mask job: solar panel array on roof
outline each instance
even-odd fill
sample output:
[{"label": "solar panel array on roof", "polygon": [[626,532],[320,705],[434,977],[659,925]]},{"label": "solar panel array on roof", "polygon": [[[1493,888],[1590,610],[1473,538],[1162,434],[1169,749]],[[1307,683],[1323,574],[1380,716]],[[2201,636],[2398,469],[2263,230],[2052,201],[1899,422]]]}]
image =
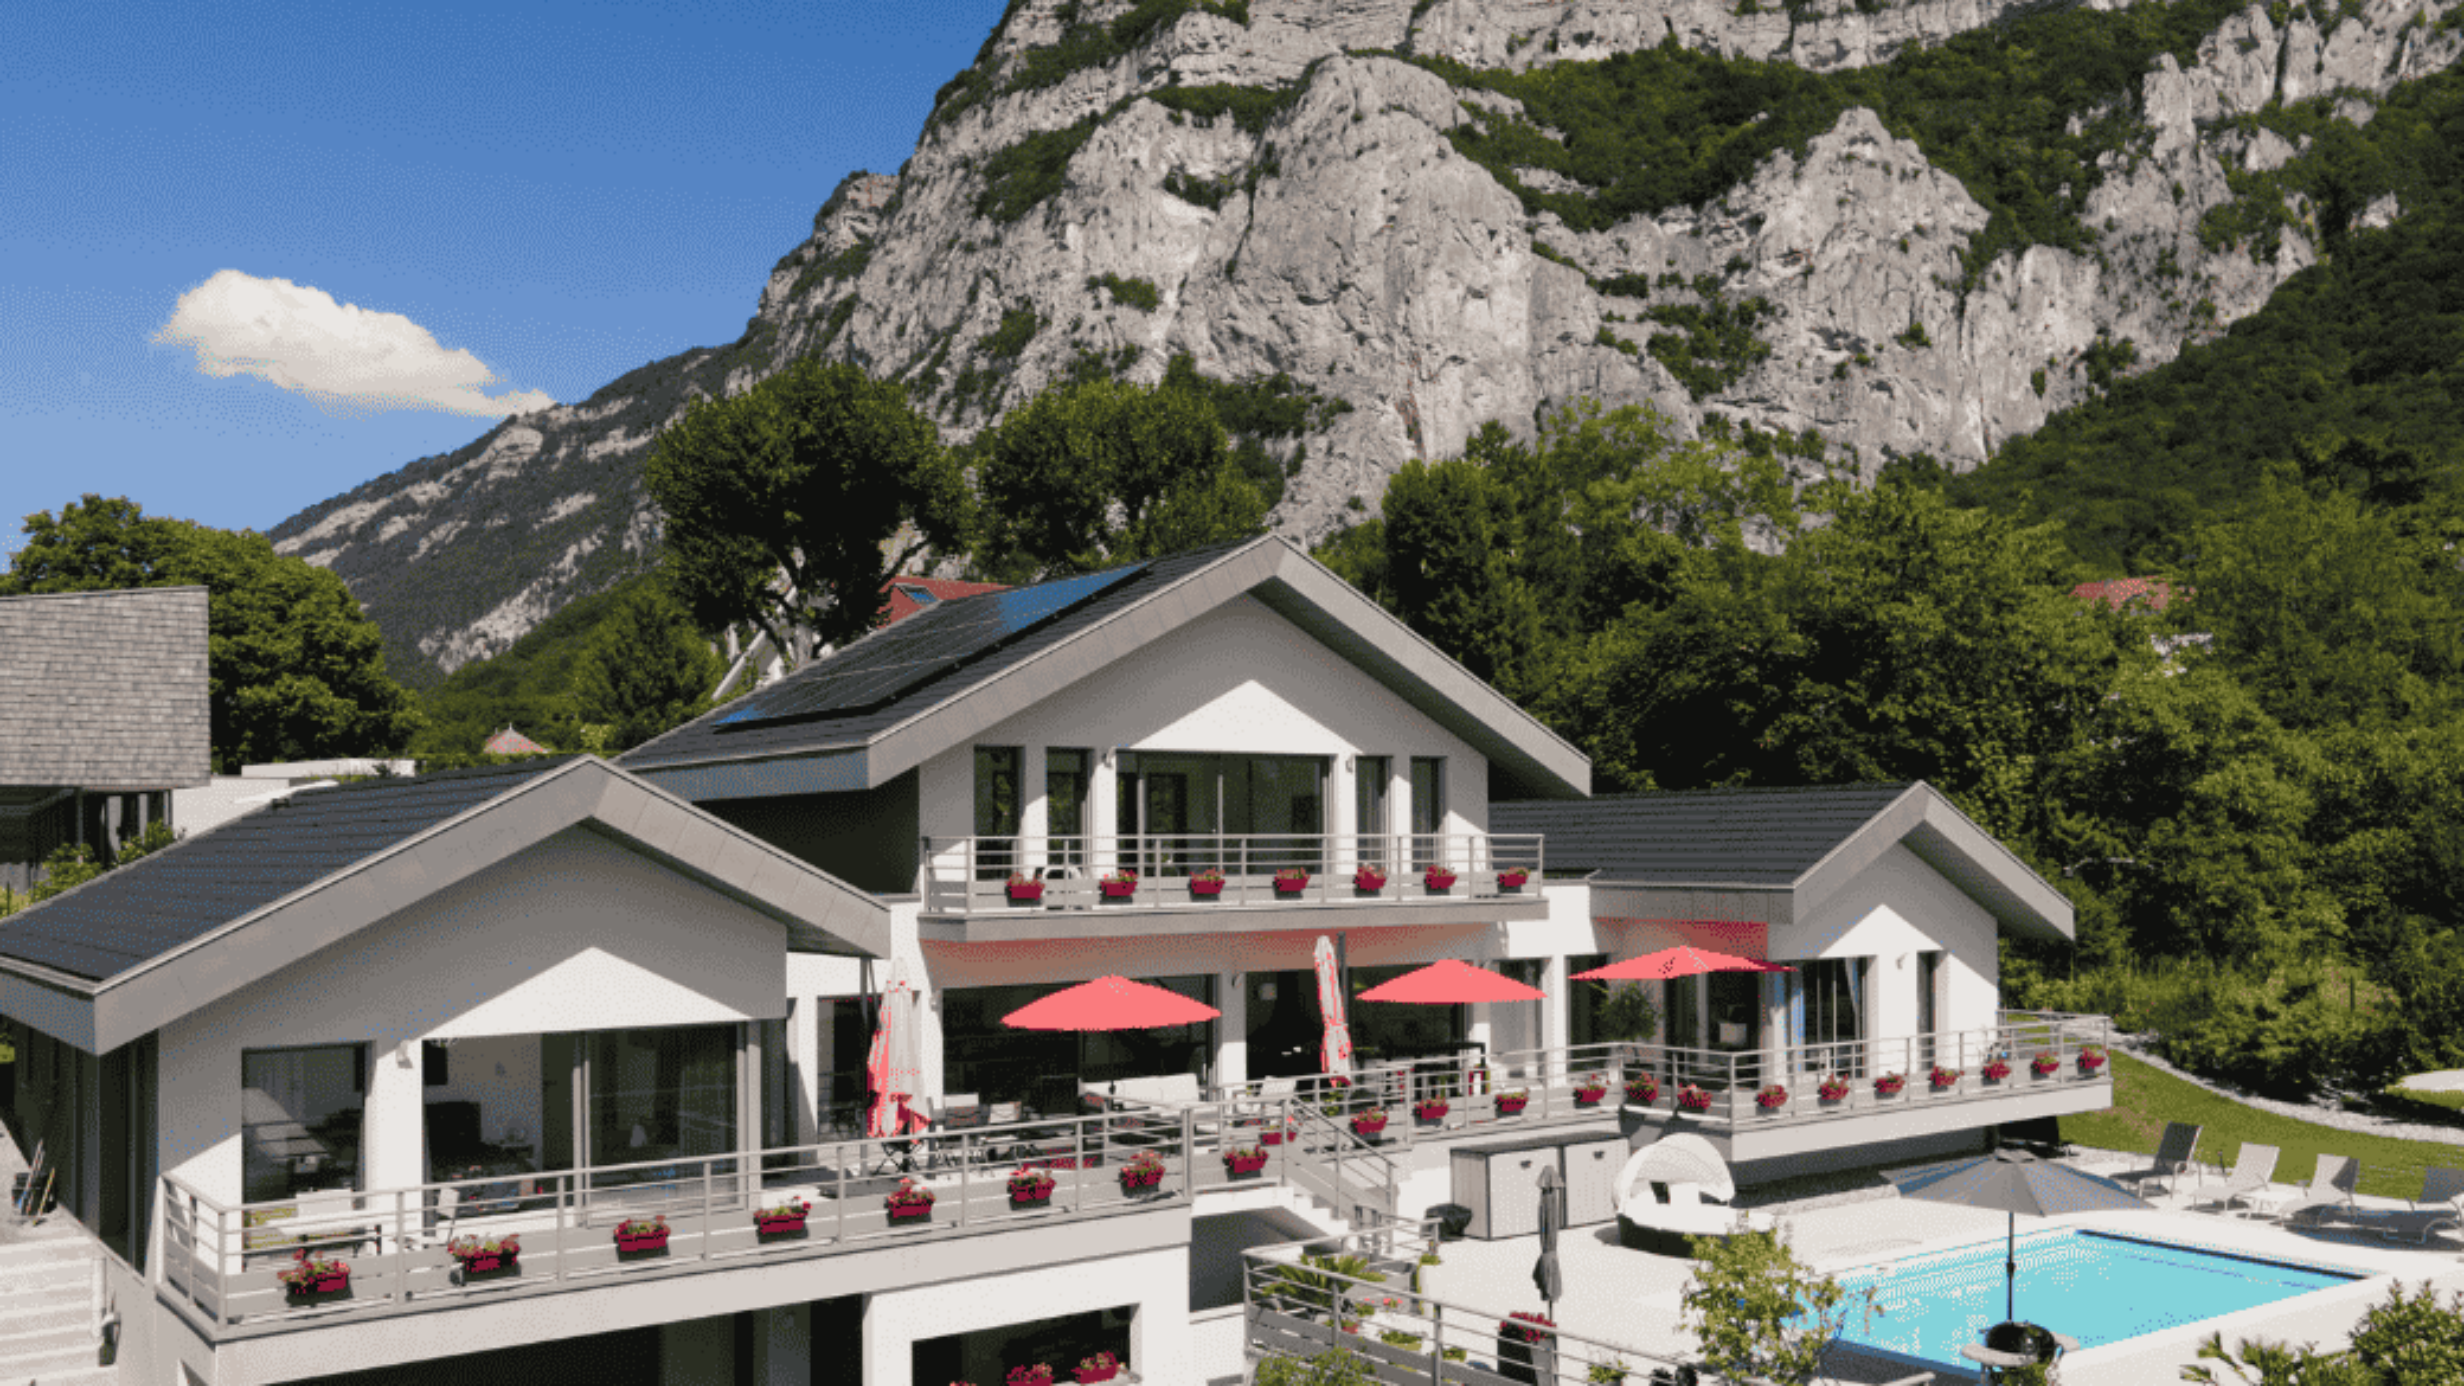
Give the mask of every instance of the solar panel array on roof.
[{"label": "solar panel array on roof", "polygon": [[989,653],[1132,578],[1148,565],[1140,563],[1089,575],[952,601],[870,635],[812,668],[810,675],[792,678],[748,697],[746,705],[716,719],[717,728],[736,729],[855,713],[879,707],[949,671]]}]

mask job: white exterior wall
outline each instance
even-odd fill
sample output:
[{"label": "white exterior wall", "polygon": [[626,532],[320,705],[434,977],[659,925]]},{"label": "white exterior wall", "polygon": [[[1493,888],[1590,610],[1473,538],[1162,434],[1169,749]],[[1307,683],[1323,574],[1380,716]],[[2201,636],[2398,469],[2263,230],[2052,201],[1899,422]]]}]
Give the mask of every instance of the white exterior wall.
[{"label": "white exterior wall", "polygon": [[[242,1052],[251,1049],[366,1042],[371,1048],[361,1170],[363,1187],[414,1185],[424,1181],[423,1085],[416,1041],[432,1036],[534,1035],[544,1032],[737,1022],[780,1017],[785,1007],[785,926],[586,828],[573,828],[488,873],[425,898],[367,929],[161,1030],[159,1167],[217,1201],[238,1202],[241,1191]],[[455,1061],[487,1050],[457,1045]],[[510,1082],[496,1078],[490,1058],[479,1082]]]},{"label": "white exterior wall", "polygon": [[[862,1349],[865,1386],[932,1386],[913,1381],[913,1345],[919,1341],[1120,1306],[1137,1306],[1126,1367],[1154,1386],[1197,1386],[1189,1349],[1187,1250],[1185,1246],[1075,1262],[1064,1275],[1044,1269],[992,1275],[870,1295],[866,1310]],[[1076,1363],[1054,1363],[1056,1379],[1066,1379]]]},{"label": "white exterior wall", "polygon": [[1936,1017],[1941,1030],[1990,1028],[1998,1005],[1997,923],[1991,914],[1902,845],[1895,845],[1832,898],[1821,903],[1794,926],[1771,930],[1769,954],[1773,959],[1871,957],[1867,998],[1869,1039],[1888,1039],[1916,1034],[1918,1012],[1916,952],[1943,950],[1944,990]]}]

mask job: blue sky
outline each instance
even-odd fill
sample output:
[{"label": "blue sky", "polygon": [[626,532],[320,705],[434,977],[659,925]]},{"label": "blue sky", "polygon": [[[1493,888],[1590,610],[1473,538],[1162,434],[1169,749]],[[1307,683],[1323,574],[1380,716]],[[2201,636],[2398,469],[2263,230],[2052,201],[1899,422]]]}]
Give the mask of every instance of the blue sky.
[{"label": "blue sky", "polygon": [[1000,15],[1002,0],[656,4],[137,4],[15,7],[0,52],[0,447],[0,552],[20,546],[22,517],[93,493],[130,496],[152,514],[262,531],[302,508],[421,457],[459,448],[529,401],[574,402],[646,361],[738,337],[773,263],[809,233],[813,214],[847,171],[895,172],[912,150],[936,89],[970,61]]}]

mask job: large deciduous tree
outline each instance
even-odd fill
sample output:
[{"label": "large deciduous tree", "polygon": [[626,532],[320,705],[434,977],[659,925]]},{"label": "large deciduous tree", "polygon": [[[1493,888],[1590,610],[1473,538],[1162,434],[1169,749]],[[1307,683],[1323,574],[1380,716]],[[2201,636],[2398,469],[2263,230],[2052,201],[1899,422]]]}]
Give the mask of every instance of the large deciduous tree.
[{"label": "large deciduous tree", "polygon": [[790,668],[807,658],[815,642],[842,643],[869,631],[881,616],[883,583],[929,550],[952,553],[964,539],[969,506],[961,475],[931,422],[912,408],[902,385],[871,380],[858,367],[803,359],[737,398],[701,401],[659,435],[645,475],[652,496],[665,515],[665,562],[678,595],[705,631],[745,621],[767,634]]},{"label": "large deciduous tree", "polygon": [[151,586],[202,585],[209,591],[209,670],[212,751],[217,770],[229,773],[248,763],[390,754],[404,746],[419,721],[411,695],[385,673],[381,634],[339,577],[299,559],[278,555],[264,536],[146,515],[134,501],[87,494],[82,501],[26,518],[27,541],[0,582],[0,596]]},{"label": "large deciduous tree", "polygon": [[723,670],[722,662],[697,630],[684,606],[654,581],[626,592],[594,633],[574,669],[574,699],[584,723],[609,727],[609,750],[627,751],[709,709],[709,695]]},{"label": "large deciduous tree", "polygon": [[977,569],[994,580],[1025,581],[1087,572],[1263,532],[1266,500],[1239,471],[1214,408],[1196,392],[1095,380],[1049,389],[987,430],[975,445],[977,477],[984,505]]}]

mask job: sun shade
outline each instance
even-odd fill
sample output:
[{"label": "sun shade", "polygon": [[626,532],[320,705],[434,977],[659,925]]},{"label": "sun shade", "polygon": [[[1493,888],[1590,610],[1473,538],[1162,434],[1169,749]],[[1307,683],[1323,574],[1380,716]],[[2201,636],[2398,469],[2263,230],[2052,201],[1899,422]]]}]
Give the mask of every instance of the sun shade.
[{"label": "sun shade", "polygon": [[1662,980],[1713,972],[1786,972],[1796,970],[1789,967],[1681,945],[1576,974],[1573,980],[1624,981]]},{"label": "sun shade", "polygon": [[1058,1031],[1108,1031],[1171,1027],[1214,1019],[1221,1013],[1214,1008],[1170,990],[1116,976],[1104,976],[1058,991],[1007,1015],[1002,1023],[1013,1028]]},{"label": "sun shade", "polygon": [[1546,996],[1541,990],[1456,959],[1445,959],[1388,981],[1361,993],[1358,999],[1368,1001],[1444,1004],[1541,1000]]}]

